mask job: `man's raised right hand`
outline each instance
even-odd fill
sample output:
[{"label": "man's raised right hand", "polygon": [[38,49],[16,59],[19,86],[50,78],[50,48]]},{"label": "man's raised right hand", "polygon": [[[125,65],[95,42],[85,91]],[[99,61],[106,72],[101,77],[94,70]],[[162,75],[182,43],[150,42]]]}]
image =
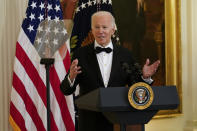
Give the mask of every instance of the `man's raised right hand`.
[{"label": "man's raised right hand", "polygon": [[82,68],[79,66],[78,65],[78,59],[76,59],[72,61],[70,68],[70,69],[69,77],[71,81],[72,83],[73,81],[76,77],[76,76],[82,72],[80,69]]}]

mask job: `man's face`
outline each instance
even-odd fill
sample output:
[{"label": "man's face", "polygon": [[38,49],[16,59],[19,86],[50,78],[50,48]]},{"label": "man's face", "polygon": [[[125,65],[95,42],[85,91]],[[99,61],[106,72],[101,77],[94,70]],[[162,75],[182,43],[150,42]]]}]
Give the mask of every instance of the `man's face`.
[{"label": "man's face", "polygon": [[107,15],[102,15],[98,16],[94,16],[94,18],[92,20],[92,32],[96,41],[98,41],[96,42],[102,46],[105,46],[110,42],[111,38],[111,37],[114,33],[115,29],[113,25],[112,24],[111,16]]}]

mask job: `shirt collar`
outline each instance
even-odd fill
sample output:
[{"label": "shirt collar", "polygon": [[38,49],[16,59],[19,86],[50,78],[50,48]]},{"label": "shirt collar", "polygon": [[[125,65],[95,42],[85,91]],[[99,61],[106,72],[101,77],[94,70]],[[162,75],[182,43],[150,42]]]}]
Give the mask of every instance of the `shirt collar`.
[{"label": "shirt collar", "polygon": [[[113,51],[113,45],[111,41],[106,45],[108,46],[103,47],[105,48],[110,47]],[[99,47],[100,47],[104,48],[100,45],[98,44],[96,40],[95,40],[94,44],[95,42],[94,47],[94,48]]]}]

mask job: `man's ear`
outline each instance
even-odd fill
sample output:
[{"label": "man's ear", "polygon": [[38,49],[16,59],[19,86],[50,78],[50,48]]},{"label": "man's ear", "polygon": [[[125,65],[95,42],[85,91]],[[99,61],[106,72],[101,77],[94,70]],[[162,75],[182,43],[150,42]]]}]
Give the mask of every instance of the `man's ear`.
[{"label": "man's ear", "polygon": [[115,32],[115,27],[113,27],[112,30],[112,36]]}]

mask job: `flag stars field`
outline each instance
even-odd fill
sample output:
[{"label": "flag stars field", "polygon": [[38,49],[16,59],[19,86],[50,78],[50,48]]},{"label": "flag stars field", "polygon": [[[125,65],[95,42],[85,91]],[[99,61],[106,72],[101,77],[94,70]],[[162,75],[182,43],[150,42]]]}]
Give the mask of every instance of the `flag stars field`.
[{"label": "flag stars field", "polygon": [[107,0],[102,0],[103,4],[105,4],[103,3],[107,4]]},{"label": "flag stars field", "polygon": [[87,4],[88,4],[88,8],[90,6],[92,6],[92,2],[89,0]]},{"label": "flag stars field", "polygon": [[94,0],[93,3],[95,6],[97,2],[97,0]]},{"label": "flag stars field", "polygon": [[30,13],[32,14],[28,17],[31,19],[31,22],[34,18],[35,20],[35,14]]},{"label": "flag stars field", "polygon": [[38,6],[42,9],[40,10],[44,9],[44,5],[41,1],[41,4]]},{"label": "flag stars field", "polygon": [[93,6],[97,4],[105,4],[112,5],[112,0],[94,0],[92,1],[90,0],[86,2],[82,2],[80,6],[80,2],[77,8],[75,10],[76,12],[74,13],[77,13],[81,11],[82,10],[87,8],[86,5],[89,7]]},{"label": "flag stars field", "polygon": [[29,27],[27,28],[31,34],[31,31],[34,31],[33,27],[35,26],[29,25]]},{"label": "flag stars field", "polygon": [[82,3],[81,6],[82,10],[84,8],[86,8],[86,3]]},{"label": "flag stars field", "polygon": [[33,10],[35,7],[36,9],[36,2],[32,2],[31,6]]},{"label": "flag stars field", "polygon": [[56,12],[60,11],[60,6],[55,5],[57,6],[55,8]]},{"label": "flag stars field", "polygon": [[44,21],[44,15],[40,14],[41,15],[37,18],[40,20],[40,23],[43,19]]},{"label": "flag stars field", "polygon": [[48,11],[52,10],[52,5],[50,3],[47,7]]},{"label": "flag stars field", "polygon": [[75,10],[75,13],[78,13],[80,10],[78,6]]}]

